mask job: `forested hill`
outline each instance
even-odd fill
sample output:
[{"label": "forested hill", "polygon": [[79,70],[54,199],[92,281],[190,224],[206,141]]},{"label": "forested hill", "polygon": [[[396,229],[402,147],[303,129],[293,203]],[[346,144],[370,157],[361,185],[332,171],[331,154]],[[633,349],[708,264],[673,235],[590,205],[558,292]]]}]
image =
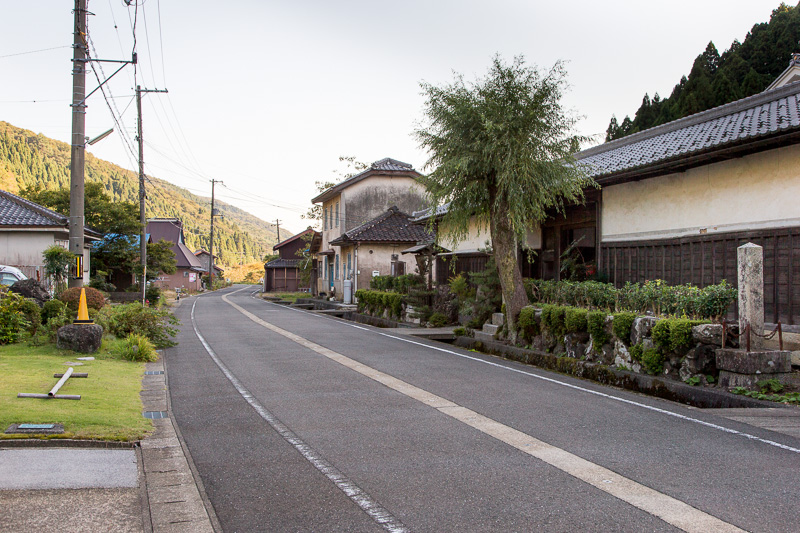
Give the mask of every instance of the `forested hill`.
[{"label": "forested hill", "polygon": [[646,94],[632,121],[628,116],[620,123],[613,116],[606,133],[606,142],[746,97],[763,91],[787,68],[792,52],[800,52],[800,5],[792,7],[782,3],[772,14],[769,22],[755,24],[742,42],[735,41],[720,55],[713,42],[709,42],[705,51],[696,58],[688,76],[683,76],[668,98],[661,99],[657,93],[651,98]]},{"label": "forested hill", "polygon": [[[37,185],[45,189],[68,188],[70,180],[70,148],[67,144],[0,121],[0,189],[15,193],[24,188]],[[232,205],[216,200],[215,205],[225,217],[215,219],[214,252],[225,266],[258,261],[271,251],[278,238],[274,226]],[[210,198],[203,198],[163,180],[149,176],[146,209],[147,217],[174,217],[182,219],[187,246],[191,249],[208,248],[210,213]],[[113,200],[138,203],[138,174],[86,153],[86,180],[102,182]]]}]

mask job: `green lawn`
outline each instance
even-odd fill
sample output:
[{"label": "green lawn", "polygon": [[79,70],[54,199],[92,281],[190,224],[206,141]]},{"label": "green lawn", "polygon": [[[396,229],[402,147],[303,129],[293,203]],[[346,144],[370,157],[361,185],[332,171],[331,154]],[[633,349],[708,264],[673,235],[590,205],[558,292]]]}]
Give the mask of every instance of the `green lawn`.
[{"label": "green lawn", "polygon": [[58,381],[52,374],[65,372],[69,367],[65,362],[74,361],[83,354],[58,349],[53,345],[35,347],[24,343],[0,346],[0,439],[30,437],[26,435],[7,435],[3,433],[12,423],[63,423],[65,432],[52,438],[66,438],[132,441],[142,439],[152,428],[152,422],[142,416],[142,405],[139,395],[145,364],[116,359],[107,351],[111,341],[104,339],[103,346],[92,361],[85,361],[82,366],[73,366],[75,373],[88,372],[88,378],[69,378],[57,394],[81,395],[81,400],[17,398],[17,393],[47,393]]},{"label": "green lawn", "polygon": [[270,292],[268,293],[263,293],[267,296],[279,298],[283,300],[288,300],[294,303],[297,299],[306,298],[310,298],[314,297],[308,292]]}]

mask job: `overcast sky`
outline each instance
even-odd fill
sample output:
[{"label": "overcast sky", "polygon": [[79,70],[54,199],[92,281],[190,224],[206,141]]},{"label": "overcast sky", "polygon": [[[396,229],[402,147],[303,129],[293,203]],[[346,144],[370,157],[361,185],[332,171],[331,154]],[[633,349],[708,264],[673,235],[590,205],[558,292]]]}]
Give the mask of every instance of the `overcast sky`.
[{"label": "overcast sky", "polygon": [[[300,232],[308,223],[300,219],[316,192],[314,181],[333,179],[341,155],[368,162],[390,156],[422,170],[427,158],[410,134],[421,117],[420,81],[438,84],[450,82],[457,71],[469,79],[484,75],[495,53],[508,60],[522,53],[529,63],[548,69],[556,60],[565,60],[571,88],[563,101],[580,117],[579,132],[601,139],[613,113],[620,119],[635,113],[645,92],[667,96],[711,39],[722,54],[735,38],[741,41],[755,23],[767,21],[778,0],[673,0],[669,2],[624,1],[422,0],[386,2],[378,0],[295,1],[251,0],[138,0],[137,43],[139,58],[136,81],[130,65],[109,82],[107,94],[126,131],[126,139],[118,132],[88,149],[94,155],[130,169],[136,169],[136,112],[132,87],[169,90],[168,95],[148,94],[143,105],[146,172],[209,197],[211,178],[223,180],[226,187],[217,187],[217,197],[241,207],[266,220],[281,219],[281,227]],[[72,0],[0,0],[0,120],[67,142],[70,138]],[[97,58],[130,59],[134,8],[121,0],[90,0],[89,32]],[[115,125],[109,107],[99,91],[88,100],[87,135],[94,136]],[[105,76],[115,72],[117,65],[102,64]],[[92,74],[88,75],[89,91],[98,85]]]}]

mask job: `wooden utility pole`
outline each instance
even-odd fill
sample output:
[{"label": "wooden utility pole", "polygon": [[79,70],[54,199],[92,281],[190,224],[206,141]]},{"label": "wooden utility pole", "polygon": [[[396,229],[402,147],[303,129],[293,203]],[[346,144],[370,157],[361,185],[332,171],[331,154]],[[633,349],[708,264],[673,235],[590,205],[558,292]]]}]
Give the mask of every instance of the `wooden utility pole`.
[{"label": "wooden utility pole", "polygon": [[213,289],[214,262],[213,245],[214,230],[215,204],[215,196],[214,192],[216,183],[222,183],[222,181],[213,179],[209,181],[212,183],[211,208],[210,233],[209,250],[210,255],[209,262],[209,269],[208,273],[209,279],[209,290]]},{"label": "wooden utility pole", "polygon": [[146,199],[143,147],[142,122],[142,114],[141,97],[142,93],[155,92],[169,92],[165,90],[152,89],[154,90],[143,89],[137,84],[136,91],[137,115],[138,119],[137,126],[137,136],[139,156],[138,164],[139,170],[139,198],[140,220],[141,227],[140,236],[140,259],[142,272],[140,283],[141,303],[145,306],[146,298],[146,275],[147,265],[146,258],[147,254],[146,245],[146,231],[145,198]]},{"label": "wooden utility pole", "polygon": [[[73,67],[72,124],[70,174],[69,251],[78,256],[83,256],[84,250],[84,198],[85,136],[85,92],[86,64],[88,56],[86,40],[87,28],[87,0],[75,0],[74,15]],[[69,287],[83,287],[83,272],[76,272],[74,276],[70,276]],[[82,266],[82,261],[77,264]]]}]

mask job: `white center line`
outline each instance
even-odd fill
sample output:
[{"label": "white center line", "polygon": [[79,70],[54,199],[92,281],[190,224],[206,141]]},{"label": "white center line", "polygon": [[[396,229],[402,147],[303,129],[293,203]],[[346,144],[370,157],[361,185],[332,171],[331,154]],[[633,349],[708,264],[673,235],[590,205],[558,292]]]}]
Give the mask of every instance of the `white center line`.
[{"label": "white center line", "polygon": [[265,321],[229,300],[226,294],[222,299],[254,322],[356,372],[384,385],[406,396],[436,409],[441,413],[461,422],[544,462],[623,501],[655,516],[668,523],[685,531],[700,533],[739,532],[743,530],[672,497],[640,484],[619,474],[480,414],[441,397],[396,378]]}]

